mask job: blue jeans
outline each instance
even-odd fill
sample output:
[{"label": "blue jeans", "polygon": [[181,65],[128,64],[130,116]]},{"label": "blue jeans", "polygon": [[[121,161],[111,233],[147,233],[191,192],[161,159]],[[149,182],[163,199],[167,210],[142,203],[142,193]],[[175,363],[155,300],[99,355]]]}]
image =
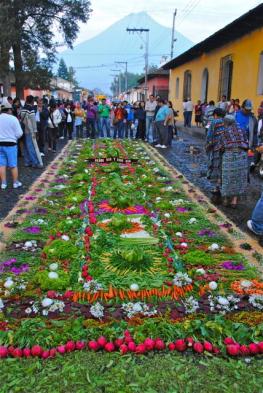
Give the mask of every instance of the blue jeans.
[{"label": "blue jeans", "polygon": [[148,142],[152,142],[156,141],[156,136],[154,124],[153,125],[154,120],[154,116],[146,116],[146,138]]},{"label": "blue jeans", "polygon": [[261,195],[261,196],[256,205],[252,214],[252,227],[255,232],[259,235],[263,235],[263,191]]},{"label": "blue jeans", "polygon": [[95,139],[96,134],[96,130],[95,126],[96,122],[96,119],[91,118],[87,118],[86,124],[87,128],[87,137],[90,138]]},{"label": "blue jeans", "polygon": [[122,120],[120,121],[116,124],[115,123],[114,130],[114,139],[116,139],[116,137],[121,139],[123,138],[123,134],[124,124]]},{"label": "blue jeans", "polygon": [[23,149],[24,161],[25,165],[39,165],[39,162],[36,153],[35,148],[33,143],[31,134],[24,134],[24,140]]},{"label": "blue jeans", "polygon": [[104,137],[104,128],[106,129],[107,137],[110,137],[110,119],[106,117],[101,117],[100,122],[100,136],[103,137]]}]

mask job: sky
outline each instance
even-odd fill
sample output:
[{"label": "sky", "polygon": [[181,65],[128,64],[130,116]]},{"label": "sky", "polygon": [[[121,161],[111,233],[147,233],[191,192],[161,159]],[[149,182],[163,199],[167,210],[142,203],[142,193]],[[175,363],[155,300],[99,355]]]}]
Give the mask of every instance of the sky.
[{"label": "sky", "polygon": [[165,26],[172,27],[173,12],[177,7],[176,25],[176,29],[195,43],[199,42],[240,16],[261,3],[261,1],[227,0],[214,1],[210,0],[129,0],[91,0],[91,7],[93,10],[91,17],[87,24],[80,26],[80,32],[76,44],[92,38],[120,19],[131,13],[137,13],[143,11],[148,12],[156,21]]}]

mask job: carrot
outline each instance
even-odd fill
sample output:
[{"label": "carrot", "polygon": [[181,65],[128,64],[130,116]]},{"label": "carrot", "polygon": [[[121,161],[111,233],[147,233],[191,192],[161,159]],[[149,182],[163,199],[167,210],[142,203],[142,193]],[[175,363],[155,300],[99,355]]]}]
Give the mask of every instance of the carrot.
[{"label": "carrot", "polygon": [[111,283],[110,285],[108,295],[108,296],[110,299],[114,297],[114,293]]}]

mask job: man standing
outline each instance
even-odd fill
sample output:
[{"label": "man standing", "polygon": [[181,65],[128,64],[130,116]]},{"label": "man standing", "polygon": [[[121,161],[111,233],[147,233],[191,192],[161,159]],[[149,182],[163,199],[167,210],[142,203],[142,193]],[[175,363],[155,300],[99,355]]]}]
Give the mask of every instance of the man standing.
[{"label": "man standing", "polygon": [[148,99],[145,106],[146,116],[146,138],[148,142],[154,142],[154,137],[153,124],[155,111],[157,104],[154,95],[150,95],[149,97],[149,101]]},{"label": "man standing", "polygon": [[37,143],[36,137],[37,133],[37,125],[35,116],[34,103],[34,96],[30,95],[26,97],[26,102],[24,106],[21,111],[21,122],[24,127],[24,151],[23,149],[25,166],[31,166],[34,168],[42,168],[43,164],[42,160]]},{"label": "man standing", "polygon": [[40,99],[38,100],[36,116],[37,128],[38,133],[37,134],[38,138],[37,140],[40,153],[41,156],[45,156],[44,152],[45,148],[46,137],[48,122],[49,114],[48,109],[44,104],[43,106],[43,101],[44,100]]},{"label": "man standing", "polygon": [[193,104],[190,97],[189,97],[185,103],[185,117],[186,121],[185,122],[187,127],[191,128],[192,115],[193,111]]},{"label": "man standing", "polygon": [[218,102],[217,107],[223,110],[224,112],[225,110],[225,114],[227,112],[228,104],[227,99],[226,101],[226,96],[224,95],[222,95],[221,101]]},{"label": "man standing", "polygon": [[95,126],[97,117],[97,108],[94,104],[94,98],[92,97],[91,96],[88,100],[88,102],[86,108],[86,118],[87,134],[87,138],[90,138],[95,139],[96,134],[96,130]]},{"label": "man standing", "polygon": [[154,147],[161,148],[167,148],[169,140],[168,133],[168,127],[167,123],[169,119],[170,115],[170,110],[168,106],[165,103],[163,99],[160,99],[159,102],[160,108],[157,113],[156,115],[155,122],[156,132],[157,130],[158,144]]},{"label": "man standing", "polygon": [[2,107],[0,117],[0,169],[1,189],[4,190],[7,188],[6,169],[8,166],[11,170],[13,181],[13,188],[18,188],[22,186],[22,183],[18,181],[17,154],[17,142],[19,138],[23,135],[23,131],[17,118],[12,115],[12,105],[7,103]]},{"label": "man standing", "polygon": [[106,131],[107,138],[110,138],[110,114],[111,110],[110,106],[106,103],[106,99],[104,97],[98,107],[98,111],[100,118],[100,129],[101,133],[100,136],[103,137],[104,137],[104,129],[105,127]]}]

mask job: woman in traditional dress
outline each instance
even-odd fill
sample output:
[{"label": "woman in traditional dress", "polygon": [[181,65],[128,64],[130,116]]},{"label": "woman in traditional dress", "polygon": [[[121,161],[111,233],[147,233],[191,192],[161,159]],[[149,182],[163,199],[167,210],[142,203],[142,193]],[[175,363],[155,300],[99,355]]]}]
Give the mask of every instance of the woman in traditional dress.
[{"label": "woman in traditional dress", "polygon": [[211,201],[216,204],[221,203],[221,194],[220,190],[221,184],[221,174],[222,156],[219,143],[220,137],[223,132],[225,127],[224,122],[225,111],[220,108],[216,108],[213,113],[213,120],[211,120],[206,139],[206,151],[208,155],[208,166],[207,177],[214,186],[214,188],[211,192],[212,194]]},{"label": "woman in traditional dress", "polygon": [[246,132],[238,126],[233,116],[229,115],[224,118],[224,129],[219,138],[218,144],[220,153],[222,156],[222,177],[221,192],[223,199],[223,206],[231,206],[232,208],[236,208],[238,201],[238,197],[245,193],[248,180],[248,157],[247,153],[248,149],[248,141]]}]

